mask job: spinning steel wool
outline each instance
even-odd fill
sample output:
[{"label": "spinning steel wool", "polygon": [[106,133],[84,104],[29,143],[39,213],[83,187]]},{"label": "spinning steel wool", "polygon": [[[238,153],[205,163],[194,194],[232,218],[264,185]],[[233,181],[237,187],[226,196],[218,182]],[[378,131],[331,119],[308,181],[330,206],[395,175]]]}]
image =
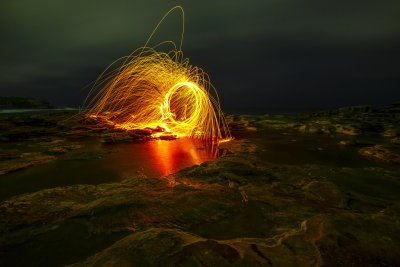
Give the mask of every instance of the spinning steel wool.
[{"label": "spinning steel wool", "polygon": [[[146,128],[157,129],[155,136],[160,135],[164,132],[181,137],[186,136],[219,142],[230,139],[229,129],[221,110],[217,93],[208,76],[202,69],[189,64],[189,60],[183,57],[183,53],[181,49],[183,38],[183,30],[179,48],[171,41],[163,42],[154,47],[148,47],[148,43],[161,23],[173,10],[178,9],[182,11],[182,18],[184,19],[183,9],[179,6],[171,9],[159,22],[144,46],[136,50],[130,55],[114,62],[97,79],[88,97],[92,98],[88,105],[90,109],[86,116],[93,117],[98,117],[117,128],[129,130]],[[173,49],[167,53],[156,50],[167,44],[173,45]],[[119,62],[119,67],[113,67]]]}]

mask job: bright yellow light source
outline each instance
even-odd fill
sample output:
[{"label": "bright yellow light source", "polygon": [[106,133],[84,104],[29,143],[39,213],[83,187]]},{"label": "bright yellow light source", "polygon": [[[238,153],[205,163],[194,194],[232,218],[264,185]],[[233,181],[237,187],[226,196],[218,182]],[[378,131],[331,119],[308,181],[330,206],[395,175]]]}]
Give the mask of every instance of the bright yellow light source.
[{"label": "bright yellow light source", "polygon": [[[117,128],[128,129],[158,128],[175,135],[179,137],[184,136],[199,138],[205,140],[225,140],[230,138],[229,130],[219,105],[218,96],[207,75],[202,69],[189,64],[189,60],[184,58],[181,48],[177,49],[175,44],[170,41],[164,42],[152,48],[147,45],[160,24],[173,9],[180,9],[184,18],[183,8],[175,7],[164,16],[150,36],[144,47],[137,49],[130,55],[114,62],[99,76],[89,95],[95,94],[89,104],[90,110],[86,115],[99,117]],[[160,52],[155,49],[164,44],[172,44],[174,49],[168,52]],[[118,62],[122,63],[119,67],[109,70]]]}]

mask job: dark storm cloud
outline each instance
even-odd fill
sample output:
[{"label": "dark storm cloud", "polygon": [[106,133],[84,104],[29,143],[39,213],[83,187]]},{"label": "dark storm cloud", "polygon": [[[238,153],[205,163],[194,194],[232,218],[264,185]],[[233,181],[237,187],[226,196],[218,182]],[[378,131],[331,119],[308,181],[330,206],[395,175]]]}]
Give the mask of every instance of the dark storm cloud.
[{"label": "dark storm cloud", "polygon": [[[186,17],[184,48],[185,55],[191,58],[191,62],[202,67],[209,72],[227,109],[250,108],[283,108],[330,107],[354,104],[371,104],[378,105],[400,100],[399,79],[400,70],[398,64],[400,56],[397,48],[400,44],[400,4],[396,1],[299,1],[295,0],[247,1],[91,1],[17,1],[3,0],[0,4],[0,95],[26,95],[46,99],[60,105],[79,105],[88,91],[83,87],[92,81],[104,68],[115,59],[128,54],[134,49],[142,45],[157,22],[170,7],[180,3],[184,8]],[[178,42],[181,28],[180,17],[174,13],[160,28],[152,44],[168,39]]]}]

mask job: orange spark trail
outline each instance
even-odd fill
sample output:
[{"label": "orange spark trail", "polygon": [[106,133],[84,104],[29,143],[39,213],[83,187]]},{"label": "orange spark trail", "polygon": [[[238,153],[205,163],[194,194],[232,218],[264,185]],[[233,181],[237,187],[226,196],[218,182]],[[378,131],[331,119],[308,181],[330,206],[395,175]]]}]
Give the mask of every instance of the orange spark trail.
[{"label": "orange spark trail", "polygon": [[[92,98],[88,105],[90,109],[86,116],[93,117],[99,117],[116,127],[128,130],[149,128],[158,129],[180,137],[188,136],[205,140],[218,141],[229,140],[231,136],[224,116],[221,110],[217,93],[210,81],[209,76],[200,68],[190,65],[188,59],[183,57],[183,53],[181,49],[183,38],[183,30],[179,49],[172,41],[163,42],[153,47],[147,47],[148,43],[163,20],[175,9],[181,10],[184,26],[184,13],[182,7],[178,6],[170,10],[157,25],[144,46],[136,50],[130,55],[114,62],[97,79],[88,97]],[[172,45],[173,49],[168,52],[162,52],[155,49],[167,44]],[[115,68],[119,62],[120,66]]]}]

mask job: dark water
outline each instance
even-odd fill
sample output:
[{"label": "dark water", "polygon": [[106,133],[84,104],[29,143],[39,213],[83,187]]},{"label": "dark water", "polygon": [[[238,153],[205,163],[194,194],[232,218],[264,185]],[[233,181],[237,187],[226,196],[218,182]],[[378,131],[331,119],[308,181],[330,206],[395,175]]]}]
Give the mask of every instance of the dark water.
[{"label": "dark water", "polygon": [[[183,168],[207,161],[216,159],[216,156],[208,152],[200,142],[189,138],[170,141],[153,141],[142,143],[120,144],[107,145],[101,143],[96,139],[83,142],[84,148],[59,156],[56,160],[10,174],[0,176],[0,201],[15,195],[36,191],[47,188],[78,184],[96,184],[119,181],[125,178],[139,175],[145,177],[159,177],[171,174]],[[379,197],[384,195],[390,198],[397,198],[400,191],[400,184],[393,180],[384,179],[373,171],[365,170],[370,167],[387,168],[392,168],[392,166],[366,159],[358,153],[359,146],[340,145],[339,141],[353,142],[354,137],[346,135],[332,137],[328,135],[308,134],[300,134],[296,132],[268,131],[264,132],[245,133],[245,137],[237,136],[237,140],[243,138],[257,145],[259,151],[259,155],[263,160],[278,164],[300,165],[311,164],[321,166],[321,170],[326,170],[328,179],[337,183],[347,189]],[[352,174],[329,171],[333,168],[353,168],[356,172]],[[365,142],[374,142],[377,140],[365,140]]]},{"label": "dark water", "polygon": [[[300,165],[312,164],[320,167],[319,174],[324,176],[327,180],[335,183],[347,191],[351,191],[374,197],[390,200],[400,200],[400,168],[391,164],[383,162],[371,160],[359,154],[360,145],[342,145],[339,141],[344,141],[351,144],[356,141],[366,144],[383,143],[382,137],[370,136],[362,137],[358,136],[340,135],[331,136],[322,134],[301,134],[293,132],[270,131],[262,133],[255,133],[245,138],[257,145],[260,150],[260,157],[267,161],[279,164]],[[378,170],[387,170],[394,174],[395,178],[391,177],[386,177]]]},{"label": "dark water", "polygon": [[85,148],[60,156],[55,160],[26,169],[5,175],[0,176],[0,200],[6,199],[12,196],[24,193],[33,192],[47,188],[78,184],[96,184],[119,181],[125,178],[139,175],[145,177],[159,177],[173,173],[183,168],[187,167],[207,161],[215,159],[215,155],[206,150],[201,142],[188,138],[184,138],[170,141],[165,140],[151,141],[143,143],[138,143],[116,144],[111,145],[103,144],[97,140],[85,141]]},{"label": "dark water", "polygon": [[[350,143],[354,142],[355,138],[348,135],[336,135],[333,137],[323,134],[301,134],[297,132],[287,132],[271,130],[262,132],[255,132],[251,134],[247,134],[245,138],[258,146],[261,153],[261,157],[267,161],[279,164],[292,164],[296,165],[313,164],[341,167],[350,167],[355,168],[373,166],[380,166],[378,163],[370,161],[358,153],[359,146],[340,145],[340,141],[344,141]],[[370,142],[373,140],[364,142]]]}]

